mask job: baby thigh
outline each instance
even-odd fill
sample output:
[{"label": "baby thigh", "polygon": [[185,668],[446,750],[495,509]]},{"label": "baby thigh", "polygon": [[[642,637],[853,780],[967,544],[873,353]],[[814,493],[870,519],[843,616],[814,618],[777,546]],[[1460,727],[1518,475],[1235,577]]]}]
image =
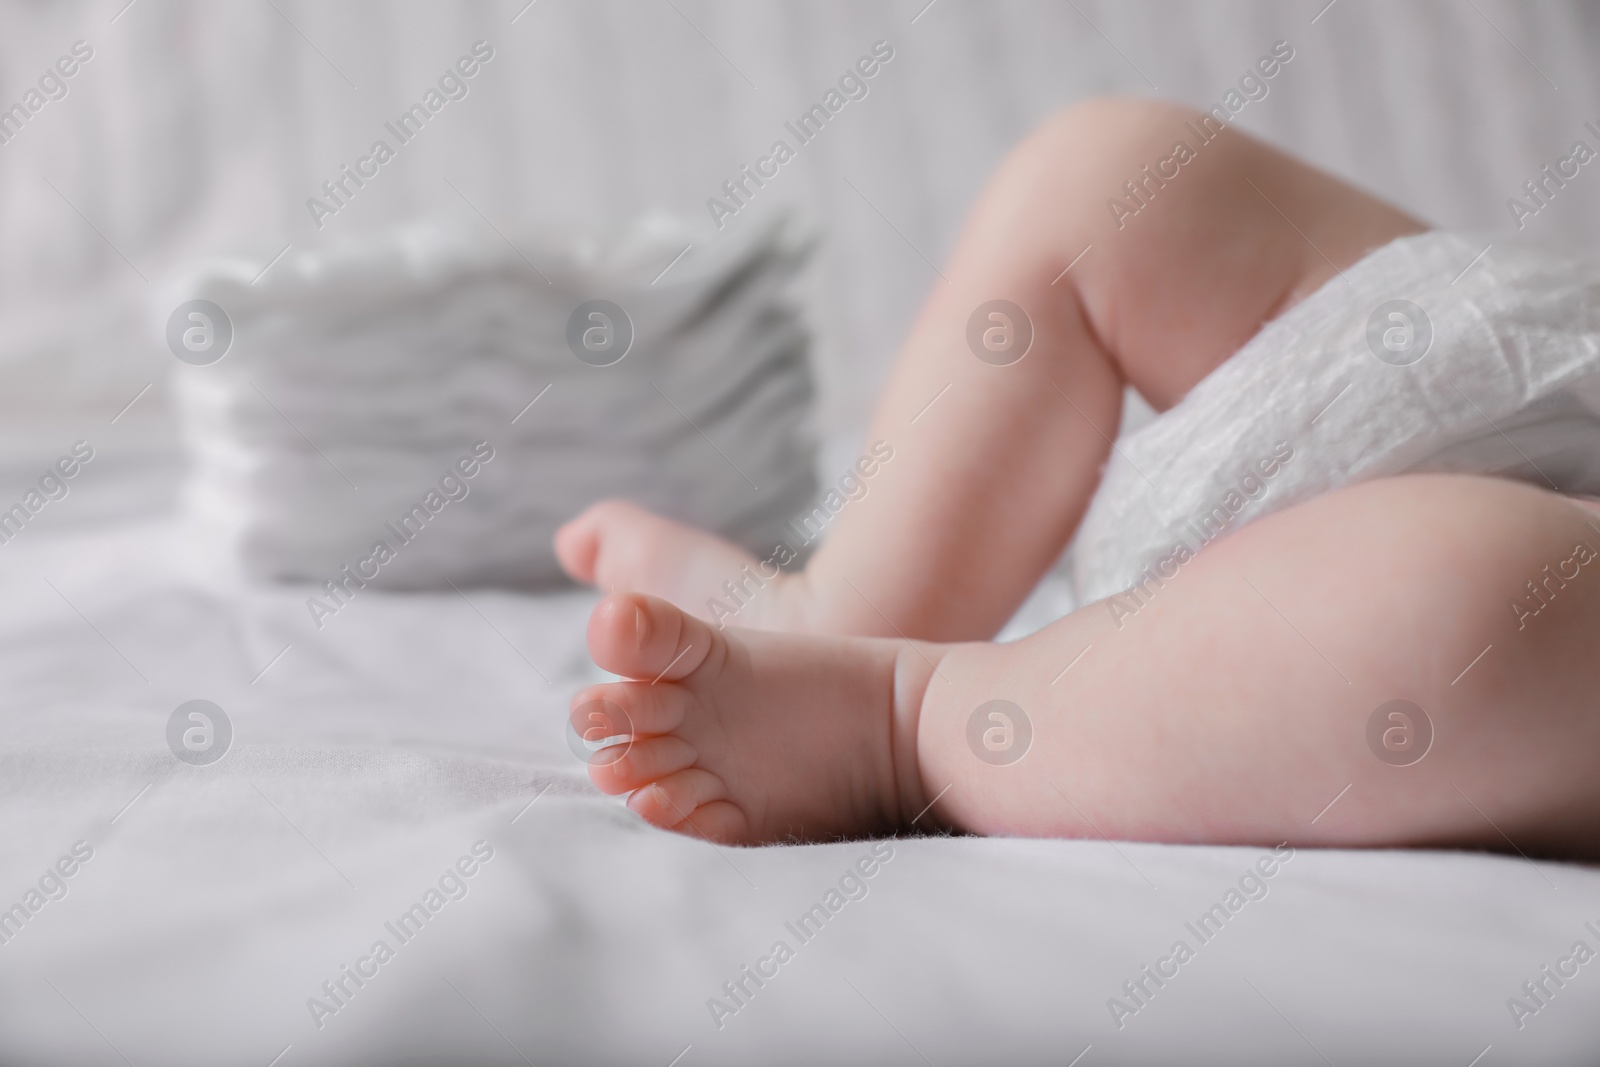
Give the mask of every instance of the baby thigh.
[{"label": "baby thigh", "polygon": [[1010,767],[954,758],[943,767],[953,787],[946,807],[960,807],[960,793],[987,799],[971,830],[1166,840],[1334,845],[1475,845],[1567,854],[1600,852],[1600,654],[1600,521],[1560,496],[1514,483],[1467,476],[1410,476],[1353,486],[1267,517],[1204,550],[1161,584],[1090,606],[1024,642],[994,650],[1006,662],[985,669],[969,645],[940,665],[972,703],[1003,696],[1028,711],[1034,752]]}]

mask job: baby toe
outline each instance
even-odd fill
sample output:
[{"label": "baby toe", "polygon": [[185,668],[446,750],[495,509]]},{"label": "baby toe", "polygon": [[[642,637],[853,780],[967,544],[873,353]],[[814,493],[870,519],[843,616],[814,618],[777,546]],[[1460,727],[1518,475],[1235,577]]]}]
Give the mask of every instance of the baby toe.
[{"label": "baby toe", "polygon": [[596,576],[597,562],[600,550],[600,526],[590,509],[558,528],[554,536],[553,545],[558,562],[570,578],[582,583],[593,584]]},{"label": "baby toe", "polygon": [[592,613],[588,627],[588,645],[593,661],[605,671],[652,683],[681,680],[700,666],[720,637],[711,627],[661,599],[634,593],[605,596]]},{"label": "baby toe", "polygon": [[741,808],[728,800],[717,800],[702,805],[690,813],[688,817],[671,828],[676,832],[721,844],[747,844],[752,842],[748,819]]},{"label": "baby toe", "polygon": [[575,755],[591,765],[612,762],[621,755],[620,745],[629,743],[636,733],[634,721],[628,711],[614,699],[616,686],[597,686],[580,693],[573,701],[569,713],[569,724],[572,731],[567,740]]},{"label": "baby toe", "polygon": [[[652,824],[664,829],[676,829],[702,807],[727,800],[726,785],[718,775],[697,767],[690,767],[662,778],[634,792],[627,802],[629,808]],[[681,827],[687,832],[694,832],[692,827]]]},{"label": "baby toe", "polygon": [[635,790],[693,766],[698,755],[693,746],[679,737],[669,735],[635,740],[601,752],[617,752],[616,756],[607,760],[590,762],[589,770],[590,778],[598,788],[609,794],[618,794]]},{"label": "baby toe", "polygon": [[[683,723],[694,697],[682,687],[665,683],[657,685],[635,682],[623,682],[592,686],[580,691],[573,699],[570,720],[574,729],[582,737],[596,739],[624,734],[653,735],[670,733]],[[611,729],[621,725],[624,729]]]}]

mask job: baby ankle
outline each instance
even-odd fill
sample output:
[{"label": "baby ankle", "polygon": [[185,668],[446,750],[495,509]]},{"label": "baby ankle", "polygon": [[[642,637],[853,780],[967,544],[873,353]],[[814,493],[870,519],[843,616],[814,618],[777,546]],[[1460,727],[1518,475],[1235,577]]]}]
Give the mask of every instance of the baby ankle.
[{"label": "baby ankle", "polygon": [[927,813],[937,796],[927,788],[922,772],[923,762],[919,748],[923,710],[938,673],[938,665],[945,647],[923,642],[898,642],[894,663],[890,739],[890,758],[893,776],[893,787],[898,816],[894,821],[902,828],[928,827],[931,816]]}]

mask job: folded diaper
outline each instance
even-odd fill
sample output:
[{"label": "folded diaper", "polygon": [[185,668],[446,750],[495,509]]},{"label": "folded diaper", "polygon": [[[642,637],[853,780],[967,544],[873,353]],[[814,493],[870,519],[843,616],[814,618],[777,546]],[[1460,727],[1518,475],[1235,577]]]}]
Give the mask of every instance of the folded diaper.
[{"label": "folded diaper", "polygon": [[1266,327],[1171,409],[1122,440],[1069,552],[1067,564],[1079,605],[1128,589],[1183,545],[1190,551],[1254,519],[1350,483],[1412,471],[1474,472],[1512,477],[1570,493],[1600,493],[1600,262],[1509,241],[1432,232],[1395,241],[1364,258]]},{"label": "folded diaper", "polygon": [[620,496],[753,547],[766,547],[815,490],[808,422],[813,391],[806,331],[785,293],[813,241],[791,218],[694,244],[682,225],[654,216],[612,235],[562,239],[523,235],[513,244],[479,228],[412,227],[286,258],[253,284],[258,266],[223,262],[204,269],[177,296],[215,302],[232,322],[233,346],[218,363],[175,367],[178,401],[192,467],[186,503],[201,550],[254,578],[325,582],[387,541],[383,587],[418,588],[468,583],[532,586],[560,579],[550,544],[555,527],[598,498]]}]

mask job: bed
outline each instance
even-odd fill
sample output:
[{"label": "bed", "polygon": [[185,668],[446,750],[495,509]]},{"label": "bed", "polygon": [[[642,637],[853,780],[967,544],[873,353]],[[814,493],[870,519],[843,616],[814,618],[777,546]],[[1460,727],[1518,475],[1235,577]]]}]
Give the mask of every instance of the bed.
[{"label": "bed", "polygon": [[[816,150],[793,175],[792,197],[835,225],[813,278],[824,471],[853,454],[872,389],[979,182],[1000,151],[1052,107],[1090,91],[1154,91],[1204,104],[1274,38],[1303,42],[1303,74],[1244,123],[1449,225],[1506,226],[1504,198],[1568,142],[1595,93],[1592,8],[1220,4],[1194,7],[884,5],[842,14],[812,7],[679,5],[635,17],[618,5],[317,10],[307,4],[228,15],[147,1],[19,17],[13,56],[27,63],[86,33],[100,49],[53,120],[5,147],[0,203],[17,224],[7,245],[0,482],[9,505],[75,440],[97,449],[70,488],[0,550],[0,1062],[11,1064],[970,1064],[1566,1064],[1592,1062],[1600,1041],[1600,871],[1508,854],[1177,847],[1124,842],[908,837],[887,841],[734,850],[652,831],[590,787],[563,728],[569,694],[597,677],[581,646],[591,593],[464,589],[396,595],[374,590],[316,629],[300,587],[221,582],[197,572],[172,510],[183,462],[165,385],[170,356],[141,337],[150,274],[232,240],[268,264],[283,243],[305,242],[304,185],[372,117],[344,77],[371,93],[410,93],[433,40],[502,34],[508,62],[495,72],[526,91],[510,120],[569,154],[609,160],[595,180],[480,135],[490,118],[472,116],[351,214],[374,224],[456,204],[437,176],[479,175],[459,188],[481,217],[502,218],[530,199],[592,214],[665,201],[692,210],[811,83],[879,36],[903,41],[904,84],[876,86],[880,117]],[[173,712],[193,700],[208,718],[177,725],[229,736],[216,762],[174,759]],[[1577,188],[1540,221],[1558,239],[1600,236],[1598,201]],[[1008,633],[1038,626],[1070,605],[1059,574],[1036,592]],[[101,160],[68,151],[73,135],[116,127]],[[98,179],[105,162],[141,176],[136,197]],[[213,132],[186,156],[173,149],[195,128]],[[565,109],[581,96],[600,131]],[[241,83],[278,102],[257,112]],[[155,88],[119,96],[119,78]],[[201,172],[204,196],[177,180]]]},{"label": "bed", "polygon": [[[1600,944],[1600,874],[1583,867],[1469,853],[1273,850],[914,836],[887,842],[735,850],[652,831],[589,786],[564,737],[566,696],[592,675],[580,642],[589,593],[537,597],[495,592],[368,596],[319,632],[308,624],[300,590],[221,589],[192,579],[168,521],[141,520],[6,548],[4,793],[6,907],[82,842],[92,854],[0,948],[0,1043],[8,1063],[659,1063],[1324,1063],[1577,1063],[1600,1042],[1600,1018],[1585,967],[1531,1016],[1507,1008],[1580,942]],[[226,756],[206,766],[173,760],[165,735],[173,707],[195,698],[223,708],[234,733]],[[1213,912],[1263,859],[1242,907]],[[461,865],[424,921],[411,910]],[[827,898],[866,856],[873,872]],[[1170,958],[1178,940],[1194,953],[1180,964]]]}]

